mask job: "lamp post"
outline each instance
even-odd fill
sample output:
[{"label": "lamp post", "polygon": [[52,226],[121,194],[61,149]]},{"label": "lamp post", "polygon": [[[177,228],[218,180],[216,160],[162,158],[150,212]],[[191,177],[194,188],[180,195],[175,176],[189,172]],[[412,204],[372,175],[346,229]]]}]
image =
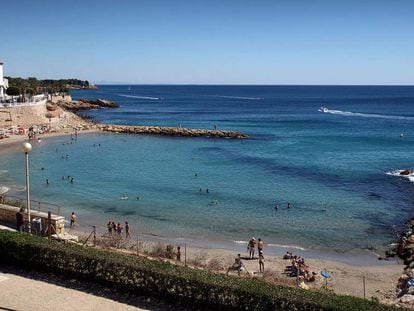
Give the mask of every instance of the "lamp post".
[{"label": "lamp post", "polygon": [[31,224],[30,219],[31,215],[30,214],[30,193],[29,174],[29,159],[28,155],[31,151],[32,150],[32,146],[29,142],[26,142],[22,143],[22,150],[25,154],[26,170],[26,193],[27,205],[28,225],[28,232],[31,233]]}]

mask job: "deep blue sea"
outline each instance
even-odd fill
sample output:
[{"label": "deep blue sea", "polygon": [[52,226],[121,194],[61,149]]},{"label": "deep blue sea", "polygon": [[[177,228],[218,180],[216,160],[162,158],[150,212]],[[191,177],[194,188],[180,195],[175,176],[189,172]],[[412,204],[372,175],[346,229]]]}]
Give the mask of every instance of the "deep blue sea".
[{"label": "deep blue sea", "polygon": [[[413,215],[414,185],[409,179],[388,175],[390,171],[413,167],[414,133],[414,87],[382,86],[237,86],[101,85],[97,91],[72,91],[73,98],[101,98],[113,100],[121,104],[120,108],[89,111],[84,113],[102,123],[175,126],[235,130],[248,134],[250,138],[243,140],[165,137],[102,133],[82,135],[71,144],[62,144],[70,141],[70,137],[49,138],[35,144],[31,159],[33,197],[48,202],[59,202],[68,216],[72,210],[77,212],[81,222],[103,226],[109,220],[121,221],[128,220],[136,231],[153,233],[170,238],[189,238],[206,243],[240,243],[252,236],[260,237],[272,245],[290,245],[316,250],[333,250],[351,252],[365,249],[384,250],[393,238],[396,228]],[[23,154],[3,154],[0,159],[0,182],[17,191],[24,186]],[[61,178],[68,175],[76,177],[73,184]],[[325,114],[317,110],[322,106],[328,109]],[[51,185],[44,185],[47,177]],[[288,201],[293,207],[287,210]],[[67,154],[71,157],[62,159]]]}]

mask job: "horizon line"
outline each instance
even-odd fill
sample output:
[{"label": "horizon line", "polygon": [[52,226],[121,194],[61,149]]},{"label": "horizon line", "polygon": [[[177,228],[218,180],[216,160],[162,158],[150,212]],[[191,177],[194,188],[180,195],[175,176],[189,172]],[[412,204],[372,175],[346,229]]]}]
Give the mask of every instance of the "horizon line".
[{"label": "horizon line", "polygon": [[93,82],[90,84],[97,85],[129,85],[134,86],[132,85],[153,86],[402,86],[413,87],[414,84],[299,84],[281,83],[277,84],[263,83],[264,84],[256,83],[146,83],[124,82]]}]

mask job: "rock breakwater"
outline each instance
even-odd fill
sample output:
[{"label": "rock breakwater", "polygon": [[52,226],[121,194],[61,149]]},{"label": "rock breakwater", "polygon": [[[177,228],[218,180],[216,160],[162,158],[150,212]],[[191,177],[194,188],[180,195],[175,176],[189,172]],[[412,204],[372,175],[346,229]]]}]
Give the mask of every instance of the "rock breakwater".
[{"label": "rock breakwater", "polygon": [[93,109],[108,108],[118,108],[119,106],[120,105],[112,101],[100,99],[95,100],[81,99],[78,101],[69,101],[61,100],[57,102],[57,105],[66,110],[72,111],[87,110]]},{"label": "rock breakwater", "polygon": [[247,135],[239,132],[234,131],[214,130],[173,127],[149,126],[138,126],[116,125],[101,124],[97,125],[102,131],[109,132],[121,133],[140,134],[159,135],[170,136],[193,137],[204,137],[225,138],[241,139],[249,137]]}]

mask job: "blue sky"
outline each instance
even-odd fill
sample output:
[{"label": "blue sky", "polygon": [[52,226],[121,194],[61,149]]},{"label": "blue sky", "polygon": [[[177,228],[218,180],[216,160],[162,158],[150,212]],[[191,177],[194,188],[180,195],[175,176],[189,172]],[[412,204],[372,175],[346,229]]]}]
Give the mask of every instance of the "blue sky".
[{"label": "blue sky", "polygon": [[5,62],[5,74],[13,76],[35,76],[39,78],[80,78],[96,82],[220,84],[414,84],[414,1],[390,1],[386,0],[368,1],[320,1],[316,0],[298,1],[233,1],[229,0],[189,1],[121,1],[67,1],[54,0],[24,1],[1,1],[0,19],[3,29],[0,39],[0,59]]}]

